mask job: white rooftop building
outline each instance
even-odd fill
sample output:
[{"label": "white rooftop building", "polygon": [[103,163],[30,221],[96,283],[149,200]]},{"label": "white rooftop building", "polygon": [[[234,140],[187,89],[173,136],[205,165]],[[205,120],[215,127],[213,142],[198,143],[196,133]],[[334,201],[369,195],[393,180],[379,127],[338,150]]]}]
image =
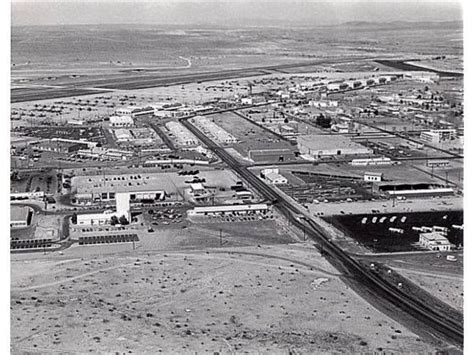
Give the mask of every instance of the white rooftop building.
[{"label": "white rooftop building", "polygon": [[288,183],[288,179],[280,174],[278,168],[269,168],[267,169],[263,169],[260,173],[263,178],[270,183],[276,185],[286,184]]},{"label": "white rooftop building", "polygon": [[194,146],[199,144],[198,139],[185,127],[181,123],[170,121],[165,124],[165,126],[171,134],[177,141],[178,145],[185,146]]},{"label": "white rooftop building", "polygon": [[192,120],[195,125],[202,131],[209,134],[216,140],[220,143],[236,143],[239,141],[235,137],[216,124],[205,117],[201,116],[195,116]]},{"label": "white rooftop building", "polygon": [[129,127],[134,125],[134,121],[132,117],[127,115],[124,115],[120,116],[111,116],[110,119],[110,126],[115,127]]},{"label": "white rooftop building", "polygon": [[421,246],[430,250],[439,251],[450,251],[453,246],[445,236],[440,232],[430,232],[426,233],[420,233],[419,242]]}]

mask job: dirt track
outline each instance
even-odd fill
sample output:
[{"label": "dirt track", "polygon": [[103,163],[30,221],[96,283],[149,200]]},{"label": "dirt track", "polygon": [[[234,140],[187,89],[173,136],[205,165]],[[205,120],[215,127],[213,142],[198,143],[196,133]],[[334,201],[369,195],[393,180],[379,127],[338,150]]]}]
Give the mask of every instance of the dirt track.
[{"label": "dirt track", "polygon": [[149,254],[143,251],[127,256],[123,254],[70,259],[17,260],[12,262],[12,308],[11,313],[12,353],[69,353],[131,351],[135,353],[180,352],[196,351],[200,353],[219,352],[227,353],[238,352],[286,353],[291,350],[304,353],[325,352],[340,352],[351,353],[395,349],[402,353],[434,351],[433,347],[420,341],[417,336],[376,310],[344,285],[334,270],[311,246],[289,245],[200,250]]}]

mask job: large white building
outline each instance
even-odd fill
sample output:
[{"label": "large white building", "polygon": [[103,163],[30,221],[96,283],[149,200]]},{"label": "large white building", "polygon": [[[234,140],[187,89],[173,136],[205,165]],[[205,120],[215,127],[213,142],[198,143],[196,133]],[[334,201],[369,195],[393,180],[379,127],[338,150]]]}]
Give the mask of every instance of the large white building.
[{"label": "large white building", "polygon": [[[116,214],[115,212],[108,212],[110,213],[85,214],[81,214],[77,215],[77,225],[81,226],[85,226],[104,225],[109,224],[113,215],[117,215]],[[117,218],[119,217],[118,215]]]},{"label": "large white building", "polygon": [[175,139],[180,146],[194,146],[199,144],[198,139],[185,127],[180,123],[172,121],[165,123],[167,129]]},{"label": "large white building", "polygon": [[390,158],[386,157],[375,157],[373,158],[367,158],[353,159],[350,163],[351,165],[356,166],[369,166],[376,165],[374,166],[381,165],[391,165],[394,163],[393,162]]},{"label": "large white building", "polygon": [[262,169],[260,173],[263,178],[268,182],[275,185],[279,185],[286,184],[288,183],[288,179],[280,174],[278,168],[270,168],[266,169]]},{"label": "large white building", "polygon": [[365,172],[364,175],[364,181],[373,182],[381,182],[383,178],[383,173],[377,172]]},{"label": "large white building", "polygon": [[430,144],[438,145],[448,141],[454,140],[456,137],[456,130],[454,129],[440,129],[436,130],[431,130],[427,132],[421,132],[420,136],[420,140],[425,143]]},{"label": "large white building", "polygon": [[232,135],[216,124],[205,117],[201,116],[197,116],[192,119],[193,123],[203,132],[211,135],[213,139],[220,143],[225,143],[229,144],[238,142],[237,138]]},{"label": "large white building", "polygon": [[420,245],[424,248],[435,251],[450,251],[453,246],[445,236],[440,232],[430,232],[426,233],[420,233],[419,240]]},{"label": "large white building", "polygon": [[81,214],[77,215],[77,225],[81,226],[88,225],[105,225],[110,223],[113,215],[118,219],[123,216],[130,222],[131,220],[130,202],[132,193],[127,192],[115,193],[116,207],[115,211],[107,211],[103,213],[91,214]]},{"label": "large white building", "polygon": [[10,205],[10,228],[14,229],[19,228],[27,228],[31,220],[32,215],[32,211],[29,207],[12,205],[11,207]]},{"label": "large white building", "polygon": [[271,211],[271,206],[264,204],[248,204],[244,205],[232,205],[212,206],[196,207],[191,210],[188,210],[188,215],[193,216],[202,216],[225,215],[235,215],[258,214],[265,214]]},{"label": "large white building", "polygon": [[340,135],[302,135],[297,137],[297,142],[300,153],[304,156],[315,159],[326,156],[353,155],[368,155],[373,153],[372,149],[366,147],[353,141],[348,137]]},{"label": "large white building", "polygon": [[122,174],[118,175],[105,175],[83,176],[76,176],[72,178],[71,186],[73,186],[72,191],[75,197],[78,202],[84,201],[85,202],[90,201],[94,202],[105,201],[111,201],[115,200],[117,195],[121,193],[128,193],[130,200],[163,200],[165,197],[165,191],[163,190],[159,179],[155,179],[154,176],[144,176],[137,174]]},{"label": "large white building", "polygon": [[130,127],[134,125],[134,121],[132,117],[127,115],[123,115],[121,116],[111,116],[109,120],[110,120],[110,126],[113,127]]}]

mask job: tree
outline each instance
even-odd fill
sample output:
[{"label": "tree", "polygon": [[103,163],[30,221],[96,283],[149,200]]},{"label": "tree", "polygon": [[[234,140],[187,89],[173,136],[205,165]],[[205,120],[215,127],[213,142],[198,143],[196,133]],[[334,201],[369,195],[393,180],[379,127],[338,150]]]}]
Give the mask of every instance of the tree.
[{"label": "tree", "polygon": [[71,218],[71,222],[74,224],[77,224],[77,213],[74,212]]},{"label": "tree", "polygon": [[118,220],[117,216],[114,215],[111,217],[110,224],[113,226],[119,223],[119,218]]},{"label": "tree", "polygon": [[316,124],[321,127],[324,128],[330,128],[331,124],[331,119],[330,117],[326,117],[322,114],[319,114],[316,119]]},{"label": "tree", "polygon": [[122,225],[126,225],[130,223],[129,222],[125,216],[126,215],[122,215],[119,219],[119,223]]}]

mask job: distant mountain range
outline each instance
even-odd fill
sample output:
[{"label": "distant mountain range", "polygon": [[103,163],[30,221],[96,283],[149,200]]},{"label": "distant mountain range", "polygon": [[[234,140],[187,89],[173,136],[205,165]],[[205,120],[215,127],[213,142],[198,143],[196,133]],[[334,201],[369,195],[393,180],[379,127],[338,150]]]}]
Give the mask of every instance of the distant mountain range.
[{"label": "distant mountain range", "polygon": [[434,26],[442,20],[444,26],[458,26],[462,19],[462,9],[460,3],[454,2],[330,2],[319,2],[288,0],[269,2],[239,0],[214,2],[207,0],[200,2],[196,0],[188,2],[182,1],[163,1],[155,2],[91,2],[87,1],[27,2],[12,2],[12,26],[41,25],[115,24],[151,24],[160,25],[171,24],[228,27],[299,27],[335,25],[346,26],[402,26],[407,27]]}]

